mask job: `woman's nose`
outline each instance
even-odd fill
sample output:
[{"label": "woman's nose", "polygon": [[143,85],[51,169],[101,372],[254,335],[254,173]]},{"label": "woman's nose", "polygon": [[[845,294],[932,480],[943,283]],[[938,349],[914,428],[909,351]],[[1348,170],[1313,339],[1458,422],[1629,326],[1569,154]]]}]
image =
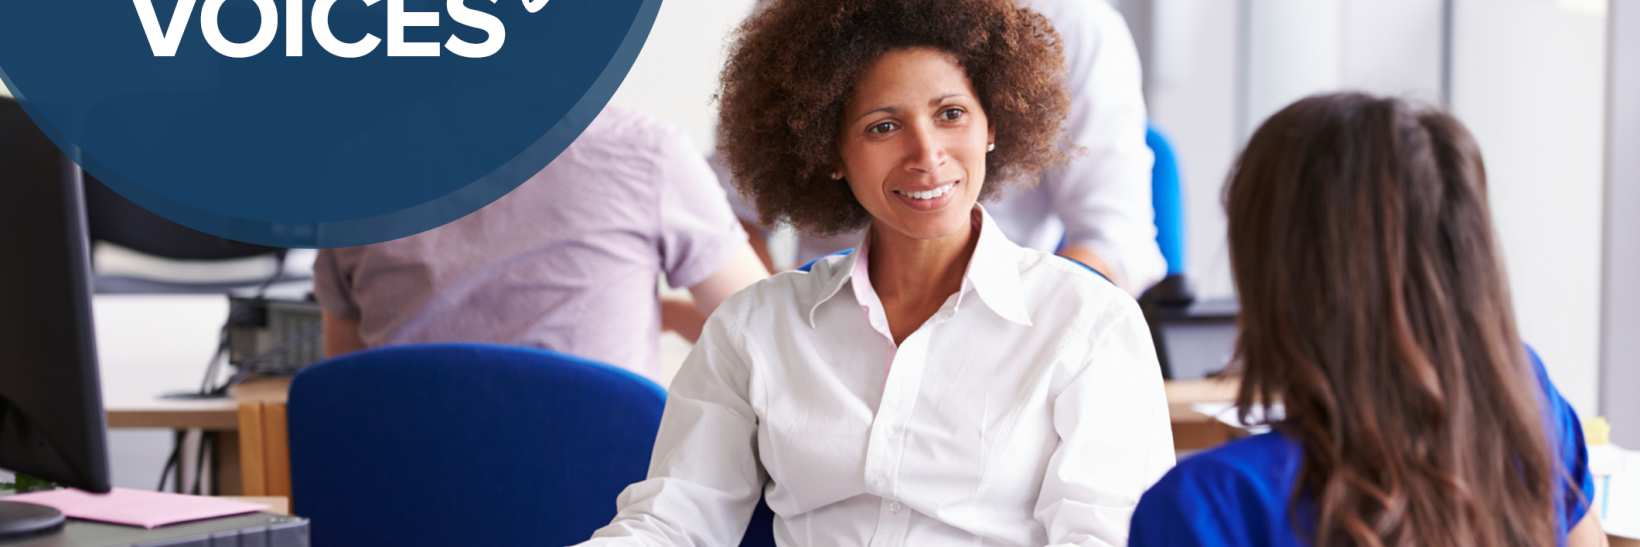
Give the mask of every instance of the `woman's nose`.
[{"label": "woman's nose", "polygon": [[944,144],[935,133],[934,128],[926,124],[918,124],[908,128],[909,153],[906,163],[906,170],[933,172],[945,162],[947,156]]}]

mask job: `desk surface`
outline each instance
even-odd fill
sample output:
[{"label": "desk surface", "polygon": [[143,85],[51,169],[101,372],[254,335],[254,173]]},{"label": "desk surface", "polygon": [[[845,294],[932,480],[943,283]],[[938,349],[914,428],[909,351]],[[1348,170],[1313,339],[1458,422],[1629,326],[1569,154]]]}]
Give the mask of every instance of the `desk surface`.
[{"label": "desk surface", "polygon": [[[153,544],[182,547],[222,545],[264,545],[270,547],[307,547],[310,543],[307,519],[264,513],[254,513],[177,524],[151,529],[81,520],[71,518],[60,532],[11,540],[0,540],[1,547],[122,547],[141,544]],[[258,536],[262,541],[246,541],[246,536]]]}]

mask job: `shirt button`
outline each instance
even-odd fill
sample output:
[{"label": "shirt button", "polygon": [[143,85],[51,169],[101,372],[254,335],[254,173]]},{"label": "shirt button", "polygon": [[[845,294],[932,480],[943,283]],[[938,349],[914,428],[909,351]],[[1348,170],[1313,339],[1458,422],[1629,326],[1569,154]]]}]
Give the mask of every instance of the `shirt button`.
[{"label": "shirt button", "polygon": [[891,513],[895,513],[899,512],[903,506],[898,502],[891,502],[888,507]]},{"label": "shirt button", "polygon": [[871,483],[872,487],[878,489],[882,488],[882,481],[880,480],[873,480]]}]

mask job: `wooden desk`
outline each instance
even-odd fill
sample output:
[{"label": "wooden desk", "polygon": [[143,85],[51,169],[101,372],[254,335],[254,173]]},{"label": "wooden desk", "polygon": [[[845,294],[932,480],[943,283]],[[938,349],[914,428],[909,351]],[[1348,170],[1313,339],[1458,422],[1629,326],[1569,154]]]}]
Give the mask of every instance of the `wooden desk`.
[{"label": "wooden desk", "polygon": [[218,442],[213,471],[218,493],[225,495],[268,496],[290,497],[289,458],[285,412],[285,399],[289,384],[288,377],[235,386],[232,398],[211,400],[177,400],[154,398],[150,400],[107,406],[108,427],[185,429],[196,428],[216,433]]},{"label": "wooden desk", "polygon": [[1208,449],[1248,433],[1195,410],[1191,406],[1197,403],[1225,403],[1234,401],[1239,389],[1239,381],[1233,380],[1208,379],[1210,380],[1166,381],[1164,385],[1169,406],[1175,449],[1182,452]]},{"label": "wooden desk", "polygon": [[279,496],[290,498],[292,494],[286,409],[290,378],[278,378],[243,384],[232,390],[237,404],[237,418],[239,426],[238,447],[243,494],[250,496]]}]

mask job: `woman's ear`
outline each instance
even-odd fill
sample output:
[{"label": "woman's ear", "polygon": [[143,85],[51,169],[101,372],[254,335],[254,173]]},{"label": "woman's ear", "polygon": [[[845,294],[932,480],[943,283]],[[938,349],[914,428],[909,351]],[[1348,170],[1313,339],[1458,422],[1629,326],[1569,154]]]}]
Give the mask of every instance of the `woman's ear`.
[{"label": "woman's ear", "polygon": [[991,120],[987,119],[987,140],[993,149],[996,141],[996,131],[995,124]]}]

